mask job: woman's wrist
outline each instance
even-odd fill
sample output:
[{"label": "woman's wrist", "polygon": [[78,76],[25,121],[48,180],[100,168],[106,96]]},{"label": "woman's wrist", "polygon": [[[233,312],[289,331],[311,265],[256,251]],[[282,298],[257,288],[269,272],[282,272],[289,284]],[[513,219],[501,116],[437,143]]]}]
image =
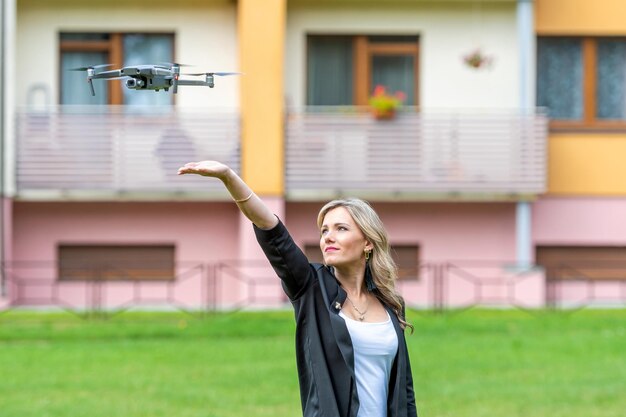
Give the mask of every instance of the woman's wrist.
[{"label": "woman's wrist", "polygon": [[239,199],[234,199],[235,203],[239,204],[244,203],[251,199],[254,194],[254,192],[250,192],[249,195],[243,198]]},{"label": "woman's wrist", "polygon": [[219,179],[226,185],[227,185],[231,182],[233,178],[237,177],[237,174],[230,168],[228,168],[225,172],[218,176],[218,180]]}]

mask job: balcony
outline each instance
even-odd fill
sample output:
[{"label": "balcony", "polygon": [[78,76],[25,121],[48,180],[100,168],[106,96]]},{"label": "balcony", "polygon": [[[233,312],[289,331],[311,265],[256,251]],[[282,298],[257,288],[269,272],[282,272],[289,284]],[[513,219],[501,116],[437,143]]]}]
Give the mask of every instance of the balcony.
[{"label": "balcony", "polygon": [[393,120],[376,120],[363,109],[343,107],[308,107],[300,111],[293,111],[288,114],[286,140],[286,193],[289,200],[315,200],[351,196],[380,200],[415,200],[448,201],[453,200],[490,201],[530,199],[546,191],[546,149],[548,130],[548,118],[540,109],[527,114],[517,111],[454,110],[418,112],[408,108]]},{"label": "balcony", "polygon": [[41,111],[17,110],[17,197],[21,199],[69,199],[84,200],[107,199],[170,199],[178,197],[188,199],[221,199],[227,196],[223,187],[215,181],[204,181],[194,176],[177,176],[177,168],[183,163],[196,160],[211,159],[221,160],[238,171],[240,158],[240,127],[239,114],[210,109],[182,109],[174,107],[84,106],[55,106]]},{"label": "balcony", "polygon": [[[375,200],[488,201],[531,199],[546,190],[546,148],[548,119],[540,110],[526,115],[517,112],[495,111],[404,111],[391,121],[376,121],[362,109],[311,107],[288,113],[286,124],[286,198],[293,201],[319,200],[351,195]],[[176,176],[177,167],[190,160],[217,159],[239,171],[240,157],[240,122],[238,113],[207,109],[181,109],[176,107],[74,106],[56,106],[43,111],[23,110],[17,111],[17,197],[25,200],[48,199],[96,200],[101,199],[223,199],[228,197],[220,183],[189,176]]]}]

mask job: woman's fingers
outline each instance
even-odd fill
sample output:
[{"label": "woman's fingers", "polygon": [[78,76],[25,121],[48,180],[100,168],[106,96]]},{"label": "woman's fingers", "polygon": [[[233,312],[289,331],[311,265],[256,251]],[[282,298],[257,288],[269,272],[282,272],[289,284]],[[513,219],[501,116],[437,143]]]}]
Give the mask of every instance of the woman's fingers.
[{"label": "woman's fingers", "polygon": [[186,164],[178,170],[178,175],[185,174],[197,174],[207,176],[219,176],[219,174],[227,168],[225,165],[218,163],[214,161],[203,161],[199,162],[190,162]]},{"label": "woman's fingers", "polygon": [[196,162],[190,162],[186,164],[178,170],[178,174],[195,173],[195,171],[197,164]]}]

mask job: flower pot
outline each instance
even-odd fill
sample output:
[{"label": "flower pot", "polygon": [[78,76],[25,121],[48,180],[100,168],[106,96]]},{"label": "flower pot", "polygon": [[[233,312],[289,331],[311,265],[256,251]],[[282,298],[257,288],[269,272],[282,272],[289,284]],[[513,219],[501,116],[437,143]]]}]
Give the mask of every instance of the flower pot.
[{"label": "flower pot", "polygon": [[394,118],[395,116],[395,109],[372,109],[372,113],[375,119],[380,120],[389,120]]}]

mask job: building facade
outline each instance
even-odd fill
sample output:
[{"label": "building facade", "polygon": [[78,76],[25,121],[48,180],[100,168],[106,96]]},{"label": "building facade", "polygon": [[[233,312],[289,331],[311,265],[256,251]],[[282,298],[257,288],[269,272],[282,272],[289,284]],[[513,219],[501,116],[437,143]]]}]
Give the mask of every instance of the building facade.
[{"label": "building facade", "polygon": [[[190,309],[276,306],[285,303],[280,286],[256,245],[252,230],[220,185],[206,178],[176,177],[176,167],[190,160],[217,159],[229,163],[286,223],[296,241],[314,261],[319,258],[316,212],[329,199],[354,196],[368,199],[386,224],[400,271],[399,288],[411,306],[430,308],[492,304],[526,307],[624,302],[626,271],[626,170],[620,160],[626,145],[623,103],[626,33],[618,24],[626,9],[612,1],[528,0],[391,1],[223,0],[136,3],[14,0],[3,3],[2,129],[3,134],[2,297],[4,305],[57,305],[69,308],[122,308],[143,304],[166,304]],[[201,71],[240,71],[242,76],[218,78],[215,88],[181,87],[177,94],[125,90],[120,82],[94,82],[97,95],[91,98],[81,73],[67,70],[96,64],[132,65],[148,61],[193,64]],[[377,85],[404,93],[404,107],[393,120],[377,120],[368,113],[368,99]]]}]

